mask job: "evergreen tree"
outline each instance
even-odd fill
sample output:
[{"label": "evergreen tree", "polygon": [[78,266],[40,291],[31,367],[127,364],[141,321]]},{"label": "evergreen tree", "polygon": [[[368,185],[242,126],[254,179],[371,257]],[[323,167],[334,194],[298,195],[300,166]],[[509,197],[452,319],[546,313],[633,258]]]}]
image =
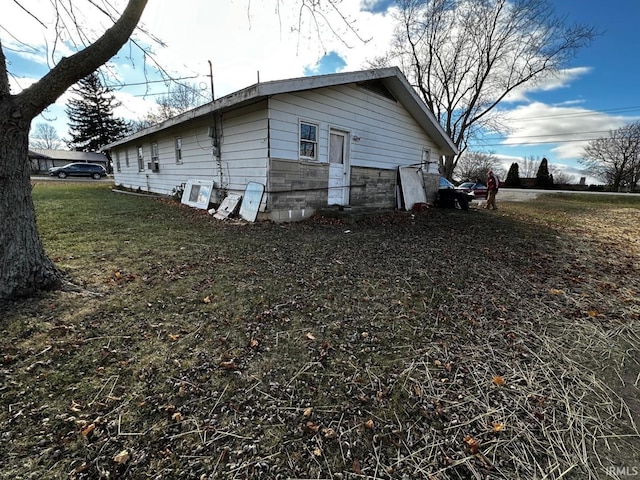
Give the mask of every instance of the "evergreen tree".
[{"label": "evergreen tree", "polygon": [[514,187],[520,187],[521,183],[519,175],[519,167],[518,163],[513,162],[510,167],[505,181],[505,186]]},{"label": "evergreen tree", "polygon": [[538,169],[536,176],[536,180],[535,184],[536,188],[549,188],[553,185],[553,181],[549,171],[547,158],[543,158]]},{"label": "evergreen tree", "polygon": [[130,129],[124,120],[114,117],[113,111],[119,104],[115,99],[111,89],[103,85],[98,74],[94,72],[79,81],[72,90],[77,95],[70,99],[66,111],[70,121],[69,126],[71,139],[68,143],[69,147],[77,151],[97,151],[103,146],[125,136]]}]

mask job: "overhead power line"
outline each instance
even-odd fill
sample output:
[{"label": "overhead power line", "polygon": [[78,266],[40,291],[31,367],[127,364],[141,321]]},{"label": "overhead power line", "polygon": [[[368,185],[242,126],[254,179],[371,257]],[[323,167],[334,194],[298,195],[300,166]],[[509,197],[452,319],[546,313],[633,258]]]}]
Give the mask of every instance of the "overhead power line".
[{"label": "overhead power line", "polygon": [[513,147],[518,147],[536,145],[548,144],[567,143],[584,142],[588,142],[597,140],[602,137],[598,137],[596,138],[587,138],[581,139],[561,140],[539,141],[524,142],[510,143],[487,143],[480,141],[476,142],[484,146],[490,146]]},{"label": "overhead power line", "polygon": [[157,83],[163,83],[174,82],[199,78],[203,77],[205,75],[197,75],[193,76],[176,78],[171,78],[160,80],[147,80],[143,82],[125,83],[118,83],[109,85],[105,85],[110,88],[120,88],[134,86],[140,86]]},{"label": "overhead power line", "polygon": [[557,118],[568,118],[586,116],[592,116],[596,114],[615,113],[620,113],[636,111],[640,111],[640,106],[631,106],[629,107],[621,107],[608,109],[596,110],[591,110],[580,112],[555,114],[536,116],[532,116],[524,118],[517,118],[508,120],[511,122],[518,122],[544,119]]}]

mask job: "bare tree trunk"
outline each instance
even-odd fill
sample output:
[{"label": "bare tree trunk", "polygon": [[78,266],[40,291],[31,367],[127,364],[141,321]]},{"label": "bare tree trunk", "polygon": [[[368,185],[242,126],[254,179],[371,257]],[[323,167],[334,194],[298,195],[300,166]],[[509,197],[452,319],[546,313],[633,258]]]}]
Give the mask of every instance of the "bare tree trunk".
[{"label": "bare tree trunk", "polygon": [[129,0],[120,18],[95,42],[69,57],[64,58],[40,80],[15,96],[10,93],[6,60],[0,42],[0,302],[11,298],[29,296],[40,290],[52,289],[61,285],[61,273],[46,255],[38,233],[31,191],[28,155],[28,138],[31,120],[57,99],[70,86],[98,68],[112,57],[126,43],[137,24],[148,0]]},{"label": "bare tree trunk", "polygon": [[1,107],[0,112],[0,292],[0,299],[30,295],[39,290],[45,290],[59,287],[62,275],[46,255],[37,230],[34,207],[31,195],[30,174],[28,158],[28,140],[29,124],[27,120],[21,118],[17,119],[18,113]]}]

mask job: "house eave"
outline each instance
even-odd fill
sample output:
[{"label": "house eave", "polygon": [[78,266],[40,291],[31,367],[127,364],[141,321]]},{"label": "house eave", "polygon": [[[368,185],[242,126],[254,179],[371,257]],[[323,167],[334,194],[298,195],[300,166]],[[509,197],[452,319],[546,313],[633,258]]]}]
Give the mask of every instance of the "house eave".
[{"label": "house eave", "polygon": [[119,145],[133,142],[139,139],[193,120],[234,109],[256,102],[268,97],[276,95],[374,80],[381,80],[389,90],[404,106],[425,131],[433,138],[443,155],[457,155],[458,150],[432,113],[426,106],[401,72],[396,66],[391,68],[374,69],[354,72],[340,73],[265,82],[258,83],[176,116],[161,123],[139,131],[129,136],[105,146],[102,150],[108,150]]}]

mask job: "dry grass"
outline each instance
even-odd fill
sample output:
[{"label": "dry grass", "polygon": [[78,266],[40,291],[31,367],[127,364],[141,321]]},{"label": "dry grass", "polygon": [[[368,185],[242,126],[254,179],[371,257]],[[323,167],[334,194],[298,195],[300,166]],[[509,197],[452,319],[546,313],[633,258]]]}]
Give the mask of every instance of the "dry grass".
[{"label": "dry grass", "polygon": [[623,478],[621,467],[640,467],[638,420],[640,287],[639,204],[577,198],[541,199],[532,204],[502,204],[499,212],[430,210],[417,215],[398,213],[353,219],[319,217],[294,225],[220,223],[176,204],[116,195],[98,187],[35,186],[42,235],[50,253],[81,288],[8,305],[2,308],[2,398],[0,458],[5,462],[2,478],[275,478],[580,479]]}]

